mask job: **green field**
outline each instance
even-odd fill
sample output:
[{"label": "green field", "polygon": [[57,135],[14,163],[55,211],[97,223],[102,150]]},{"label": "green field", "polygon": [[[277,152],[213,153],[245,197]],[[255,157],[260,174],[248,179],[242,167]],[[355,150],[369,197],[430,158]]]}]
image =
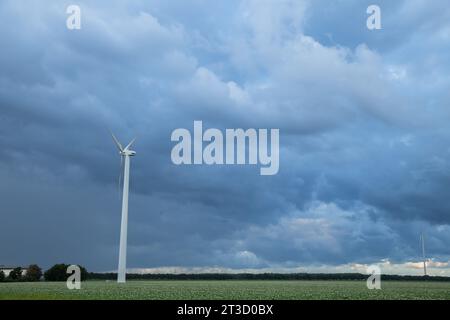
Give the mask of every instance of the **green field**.
[{"label": "green field", "polygon": [[248,281],[244,280],[214,281],[194,281],[190,280],[184,281],[173,280],[165,281],[153,280],[155,281],[129,281],[125,284],[120,285],[114,282],[96,281],[83,282],[81,290],[68,290],[64,283],[41,282],[37,283],[0,283],[0,299],[148,299],[152,300],[173,299],[245,299],[253,300],[268,299],[303,300],[312,299],[443,299],[450,300],[450,282],[406,282],[382,281],[382,290],[368,290],[364,281],[258,281],[254,280]]}]

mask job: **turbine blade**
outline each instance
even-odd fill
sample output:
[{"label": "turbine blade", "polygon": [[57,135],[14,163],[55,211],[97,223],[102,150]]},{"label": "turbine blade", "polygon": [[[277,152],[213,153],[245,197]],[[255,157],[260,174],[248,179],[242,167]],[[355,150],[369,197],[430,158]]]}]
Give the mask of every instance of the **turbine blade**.
[{"label": "turbine blade", "polygon": [[135,138],[125,147],[124,151],[127,151],[132,145],[136,140],[136,138]]},{"label": "turbine blade", "polygon": [[118,140],[112,132],[111,133],[112,137],[117,147],[120,152],[123,152],[123,148],[119,141]]}]

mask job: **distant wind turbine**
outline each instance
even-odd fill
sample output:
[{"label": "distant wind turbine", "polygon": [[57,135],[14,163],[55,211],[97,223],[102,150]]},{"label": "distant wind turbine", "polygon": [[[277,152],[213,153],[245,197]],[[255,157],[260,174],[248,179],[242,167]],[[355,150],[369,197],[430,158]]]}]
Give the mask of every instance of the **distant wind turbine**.
[{"label": "distant wind turbine", "polygon": [[421,238],[422,255],[423,261],[424,275],[427,276],[427,268],[426,263],[425,246],[425,241],[424,234],[422,233],[420,238]]},{"label": "distant wind turbine", "polygon": [[124,149],[115,136],[111,133],[113,139],[119,151],[119,153],[124,161],[124,170],[123,189],[122,206],[121,221],[120,244],[119,253],[118,274],[117,283],[126,283],[126,266],[127,244],[127,235],[128,213],[128,205],[129,183],[130,159],[131,156],[135,156],[136,152],[129,149],[135,141],[134,138]]}]

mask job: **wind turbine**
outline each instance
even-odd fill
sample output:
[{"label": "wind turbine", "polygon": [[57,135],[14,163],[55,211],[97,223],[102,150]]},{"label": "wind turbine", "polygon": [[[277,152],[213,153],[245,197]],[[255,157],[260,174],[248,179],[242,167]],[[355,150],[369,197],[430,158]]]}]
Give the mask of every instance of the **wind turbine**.
[{"label": "wind turbine", "polygon": [[423,261],[424,275],[427,276],[427,268],[426,264],[425,247],[425,241],[424,234],[422,233],[420,238],[421,238],[422,253]]},{"label": "wind turbine", "polygon": [[128,205],[129,183],[130,159],[131,156],[135,156],[136,152],[129,149],[136,140],[137,139],[133,139],[124,149],[115,136],[111,133],[113,139],[116,145],[123,160],[124,158],[124,168],[123,191],[122,204],[121,221],[120,244],[119,253],[118,274],[117,283],[126,283],[126,265],[127,243],[127,235],[128,213]]}]

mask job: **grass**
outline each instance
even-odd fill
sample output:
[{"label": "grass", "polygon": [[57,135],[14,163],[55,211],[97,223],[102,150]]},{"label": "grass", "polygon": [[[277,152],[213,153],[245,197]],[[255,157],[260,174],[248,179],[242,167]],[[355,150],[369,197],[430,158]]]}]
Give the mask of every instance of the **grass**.
[{"label": "grass", "polygon": [[302,300],[317,299],[355,299],[359,300],[376,299],[450,299],[450,282],[404,282],[382,281],[382,290],[368,290],[364,281],[264,281],[252,280],[198,281],[188,280],[184,281],[172,280],[153,280],[151,281],[129,281],[125,284],[120,285],[114,282],[96,281],[83,282],[81,290],[67,290],[65,283],[40,282],[36,283],[0,283],[0,299],[64,299],[93,299],[98,300],[121,299],[143,299],[147,300],[184,299],[190,300],[227,299],[261,300],[266,299]]}]

